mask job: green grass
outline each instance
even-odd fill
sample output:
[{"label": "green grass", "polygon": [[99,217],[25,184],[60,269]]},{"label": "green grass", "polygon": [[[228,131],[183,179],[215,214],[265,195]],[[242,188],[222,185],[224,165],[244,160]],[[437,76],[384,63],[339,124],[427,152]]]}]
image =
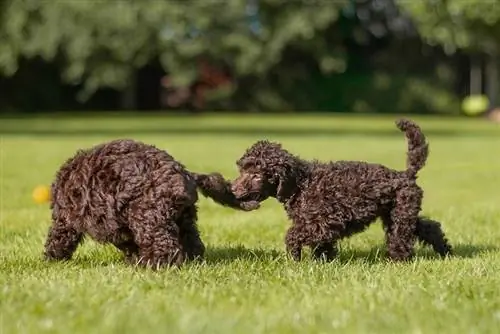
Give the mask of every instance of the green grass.
[{"label": "green grass", "polygon": [[253,141],[264,137],[281,141],[285,147],[305,158],[336,159],[360,159],[383,163],[396,168],[405,168],[406,141],[389,118],[307,116],[236,117],[224,116],[180,117],[152,116],[115,118],[109,115],[96,118],[71,117],[24,119],[0,119],[0,191],[0,333],[321,333],[496,333],[500,325],[500,254],[497,246],[500,242],[500,128],[482,121],[459,119],[417,118],[428,135],[432,151],[427,166],[420,174],[420,183],[425,190],[424,212],[443,222],[444,228],[458,255],[442,262],[428,250],[419,248],[416,260],[406,264],[392,264],[386,260],[381,226],[377,223],[364,233],[342,242],[339,259],[329,264],[316,263],[307,257],[302,263],[294,263],[285,256],[283,238],[289,223],[283,210],[274,200],[267,200],[259,211],[245,213],[223,208],[204,198],[199,203],[199,225],[208,250],[205,262],[156,272],[127,267],[115,249],[87,240],[77,251],[71,263],[50,264],[41,260],[44,239],[50,222],[48,205],[35,205],[31,199],[31,191],[37,184],[49,184],[56,170],[76,149],[119,137],[130,137],[152,143],[167,150],[193,171],[219,170],[229,177],[236,176],[235,161]]}]

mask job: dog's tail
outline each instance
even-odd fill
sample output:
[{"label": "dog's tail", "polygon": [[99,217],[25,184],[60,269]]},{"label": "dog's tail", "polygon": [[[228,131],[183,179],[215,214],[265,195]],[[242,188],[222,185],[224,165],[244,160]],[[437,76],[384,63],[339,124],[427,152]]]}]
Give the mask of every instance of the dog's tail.
[{"label": "dog's tail", "polygon": [[432,247],[436,253],[443,257],[450,255],[452,255],[452,248],[447,239],[444,233],[441,228],[441,224],[438,222],[430,219],[426,217],[419,217],[417,222],[416,235],[418,240],[425,245]]},{"label": "dog's tail", "polygon": [[426,162],[428,156],[429,150],[428,144],[424,135],[420,127],[414,122],[410,120],[406,119],[400,119],[396,122],[396,126],[402,131],[405,132],[408,144],[407,163],[407,173],[412,176],[415,177],[419,170],[423,168]]},{"label": "dog's tail", "polygon": [[251,211],[259,208],[260,204],[256,201],[239,201],[231,191],[231,185],[221,174],[217,173],[203,174],[190,172],[196,183],[198,189],[199,189],[203,196],[211,198],[212,200],[221,205],[245,211]]}]

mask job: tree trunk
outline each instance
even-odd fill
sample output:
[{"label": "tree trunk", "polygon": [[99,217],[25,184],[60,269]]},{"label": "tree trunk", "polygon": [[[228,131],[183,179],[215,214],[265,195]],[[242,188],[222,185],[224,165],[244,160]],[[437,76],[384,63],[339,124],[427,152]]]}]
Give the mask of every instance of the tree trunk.
[{"label": "tree trunk", "polygon": [[470,61],[470,88],[469,95],[478,95],[482,94],[482,75],[481,62],[479,58],[475,56],[471,56]]},{"label": "tree trunk", "polygon": [[499,88],[499,78],[498,63],[499,58],[495,55],[496,56],[489,56],[487,60],[485,73],[486,77],[486,94],[490,102],[490,108],[494,108],[497,107],[498,100],[498,96],[500,93]]},{"label": "tree trunk", "polygon": [[137,107],[136,84],[136,78],[135,71],[132,71],[128,82],[125,88],[121,93],[120,98],[121,99],[120,103],[120,107],[125,110],[135,110]]}]

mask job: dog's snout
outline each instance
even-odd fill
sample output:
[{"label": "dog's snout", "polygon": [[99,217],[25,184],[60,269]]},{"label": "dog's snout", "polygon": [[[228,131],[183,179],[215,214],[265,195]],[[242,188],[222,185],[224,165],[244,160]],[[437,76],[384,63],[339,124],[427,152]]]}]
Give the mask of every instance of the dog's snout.
[{"label": "dog's snout", "polygon": [[232,184],[231,187],[231,191],[236,195],[237,195],[239,190],[238,188],[239,188],[236,184]]},{"label": "dog's snout", "polygon": [[235,197],[239,198],[245,195],[245,191],[244,190],[238,183],[235,183],[231,185],[231,190]]}]

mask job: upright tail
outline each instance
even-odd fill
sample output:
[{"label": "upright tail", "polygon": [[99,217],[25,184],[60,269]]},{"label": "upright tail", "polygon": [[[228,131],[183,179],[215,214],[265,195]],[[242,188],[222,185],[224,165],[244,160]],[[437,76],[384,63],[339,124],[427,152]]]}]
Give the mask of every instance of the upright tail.
[{"label": "upright tail", "polygon": [[406,119],[400,119],[396,122],[396,126],[405,133],[408,142],[407,163],[407,173],[414,177],[418,172],[419,170],[423,168],[426,162],[428,155],[429,151],[428,144],[424,135],[420,127],[414,122],[410,120]]},{"label": "upright tail", "polygon": [[217,203],[221,205],[245,211],[251,211],[259,208],[260,204],[256,201],[239,201],[231,191],[231,185],[220,173],[200,174],[191,172],[191,174],[195,180],[197,186],[200,191],[205,197],[209,197]]},{"label": "upright tail", "polygon": [[444,233],[441,228],[441,224],[438,222],[425,217],[419,217],[417,222],[416,235],[418,240],[425,245],[430,246],[441,256],[444,257],[452,255],[452,248],[447,239]]}]

